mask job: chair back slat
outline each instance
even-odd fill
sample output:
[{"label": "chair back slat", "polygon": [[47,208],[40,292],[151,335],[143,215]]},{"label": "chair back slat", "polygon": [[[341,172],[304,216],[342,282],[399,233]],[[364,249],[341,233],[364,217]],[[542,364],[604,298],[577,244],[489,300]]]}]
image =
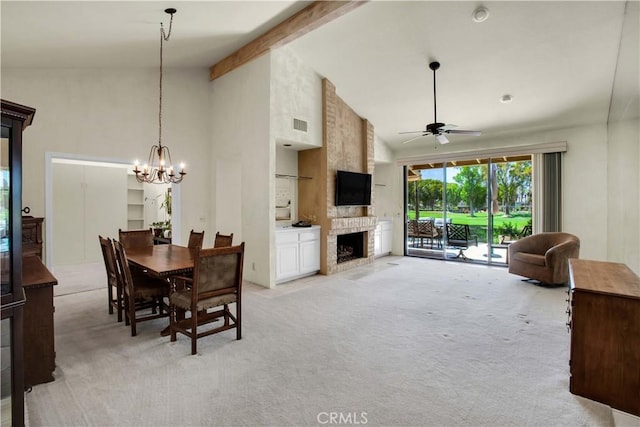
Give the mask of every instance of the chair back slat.
[{"label": "chair back slat", "polygon": [[149,229],[137,230],[119,230],[119,240],[126,249],[135,248],[154,246],[154,238],[153,231],[150,227]]},{"label": "chair back slat", "polygon": [[118,241],[114,241],[113,243],[115,250],[117,262],[119,269],[119,273],[121,282],[127,294],[131,295],[134,293],[132,276],[126,256],[126,250],[123,244]]},{"label": "chair back slat", "polygon": [[462,245],[467,246],[468,244],[470,232],[469,231],[469,226],[466,224],[460,224],[446,223],[447,239],[450,245]]},{"label": "chair back slat", "polygon": [[118,277],[115,254],[113,244],[111,239],[98,236],[101,247],[107,275],[107,280],[109,286],[117,287],[118,281]]},{"label": "chair back slat", "polygon": [[204,238],[204,231],[200,232],[196,232],[192,229],[190,232],[189,240],[188,243],[188,247],[191,248],[201,247],[203,246]]},{"label": "chair back slat", "polygon": [[213,291],[226,288],[240,288],[242,280],[242,271],[244,248],[244,243],[240,244],[242,245],[200,250],[197,250],[195,256],[196,262],[194,270],[194,279],[197,289],[195,297]]},{"label": "chair back slat", "polygon": [[227,247],[232,246],[233,237],[233,233],[226,235],[221,234],[217,231],[216,234],[214,244],[214,248]]}]

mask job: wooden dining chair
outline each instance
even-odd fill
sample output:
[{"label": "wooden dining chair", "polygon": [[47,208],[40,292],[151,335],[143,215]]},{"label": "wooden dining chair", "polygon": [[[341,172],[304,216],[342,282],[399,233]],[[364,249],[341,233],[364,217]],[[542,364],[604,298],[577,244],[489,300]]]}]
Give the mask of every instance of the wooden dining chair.
[{"label": "wooden dining chair", "polygon": [[225,247],[232,246],[233,234],[233,233],[226,235],[221,234],[217,231],[216,234],[214,242],[214,248]]},{"label": "wooden dining chair", "polygon": [[[122,242],[114,241],[115,252],[123,291],[123,308],[126,325],[130,325],[132,337],[137,335],[137,322],[145,321],[169,316],[169,309],[163,299],[165,297],[169,297],[170,291],[170,285],[169,281],[154,278],[144,275],[132,275],[129,266],[126,255],[126,250]],[[151,310],[150,314],[136,313],[144,310]]]},{"label": "wooden dining chair", "polygon": [[123,230],[119,229],[119,240],[123,245],[125,249],[129,249],[135,247],[144,247],[153,246],[154,242],[154,237],[152,228],[147,229],[133,230]]},{"label": "wooden dining chair", "polygon": [[188,244],[189,249],[190,248],[201,247],[203,246],[204,236],[204,231],[200,232],[196,232],[192,229],[190,233]]},{"label": "wooden dining chair", "polygon": [[[182,333],[191,339],[191,355],[197,354],[197,339],[230,329],[236,328],[236,340],[241,340],[241,304],[244,246],[244,242],[237,246],[205,249],[195,248],[193,278],[184,277],[178,278],[191,286],[180,286],[170,295],[170,333],[172,342],[177,341],[177,333]],[[224,323],[217,327],[201,330],[199,328],[220,318],[224,318]],[[178,311],[184,312],[189,311],[191,317],[178,319]],[[229,305],[235,303],[235,315],[229,310]],[[218,307],[222,308],[212,312],[207,311]]]},{"label": "wooden dining chair", "polygon": [[120,280],[119,280],[114,249],[112,240],[98,235],[103,256],[107,277],[108,307],[109,314],[113,314],[115,308],[117,312],[117,321],[121,323],[123,312],[123,301],[122,284]]}]

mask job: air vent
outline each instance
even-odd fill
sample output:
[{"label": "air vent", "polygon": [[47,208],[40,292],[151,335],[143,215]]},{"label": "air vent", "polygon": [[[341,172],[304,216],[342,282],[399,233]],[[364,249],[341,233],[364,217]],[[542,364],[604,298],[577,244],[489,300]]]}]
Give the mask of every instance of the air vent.
[{"label": "air vent", "polygon": [[303,132],[307,132],[307,125],[308,125],[307,121],[306,121],[299,119],[294,118],[293,121],[293,129],[298,130]]}]

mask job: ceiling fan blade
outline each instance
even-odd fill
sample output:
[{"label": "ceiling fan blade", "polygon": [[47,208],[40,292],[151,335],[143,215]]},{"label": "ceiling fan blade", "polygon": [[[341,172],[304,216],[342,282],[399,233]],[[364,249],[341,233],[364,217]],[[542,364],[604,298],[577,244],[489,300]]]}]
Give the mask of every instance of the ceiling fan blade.
[{"label": "ceiling fan blade", "polygon": [[452,124],[445,124],[438,129],[441,131],[449,131],[449,130],[457,128],[459,126]]},{"label": "ceiling fan blade", "polygon": [[441,134],[437,134],[436,136],[435,134],[435,139],[441,144],[446,144],[450,142],[446,137],[445,135]]},{"label": "ceiling fan blade", "polygon": [[404,134],[421,133],[425,133],[425,131],[423,130],[419,131],[412,131],[398,132],[398,134]]},{"label": "ceiling fan blade", "polygon": [[414,137],[402,142],[402,144],[405,144],[413,141],[428,135],[428,134],[425,133],[425,134],[417,136]]},{"label": "ceiling fan blade", "polygon": [[481,135],[481,131],[468,130],[448,129],[450,130],[444,130],[443,132],[451,134],[471,135],[472,136],[479,136]]}]

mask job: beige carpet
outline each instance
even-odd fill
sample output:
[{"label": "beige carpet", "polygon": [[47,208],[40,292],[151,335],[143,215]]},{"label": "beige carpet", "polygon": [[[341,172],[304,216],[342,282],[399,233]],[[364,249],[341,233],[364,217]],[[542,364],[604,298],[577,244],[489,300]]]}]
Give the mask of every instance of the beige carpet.
[{"label": "beige carpet", "polygon": [[502,268],[411,258],[385,257],[368,266],[331,276],[317,276],[269,290],[249,285],[245,286],[243,339],[235,342],[233,330],[199,340],[197,356],[191,356],[189,341],[181,335],[175,344],[158,334],[167,323],[164,319],[142,323],[137,337],[130,337],[129,329],[107,314],[105,289],[56,296],[56,381],[34,387],[27,396],[28,416],[31,426],[282,426],[335,425],[410,426],[610,426],[613,422],[609,407],[572,395],[568,390],[568,358],[569,336],[565,324],[566,288],[545,288],[525,283]]}]

